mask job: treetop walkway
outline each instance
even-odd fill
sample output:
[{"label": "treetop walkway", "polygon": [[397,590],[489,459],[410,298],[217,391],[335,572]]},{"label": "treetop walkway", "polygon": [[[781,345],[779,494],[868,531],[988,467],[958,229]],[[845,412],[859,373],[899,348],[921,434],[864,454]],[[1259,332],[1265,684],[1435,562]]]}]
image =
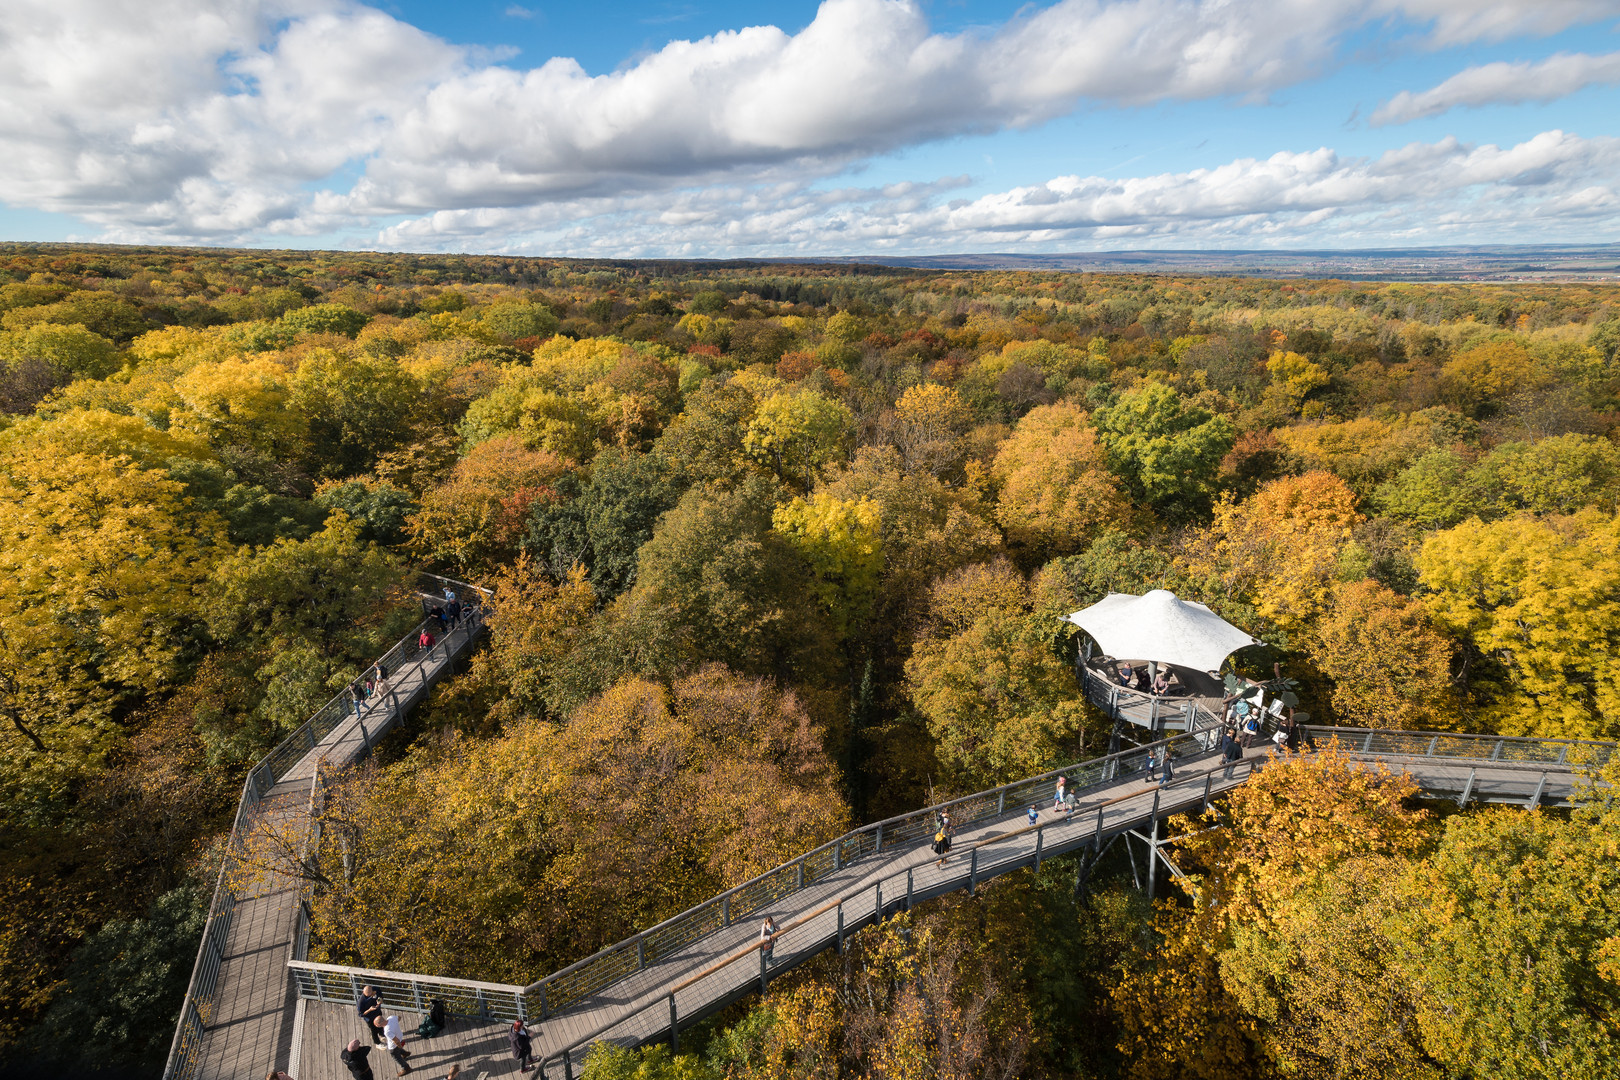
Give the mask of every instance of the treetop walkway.
[{"label": "treetop walkway", "polygon": [[[417,1044],[413,1065],[435,1067],[476,1059],[472,1076],[518,1075],[504,1042],[504,1028],[517,1018],[529,1021],[547,1076],[572,1080],[591,1044],[601,1040],[631,1046],[668,1038],[744,996],[763,989],[770,978],[843,941],[851,932],[918,903],[1065,854],[1085,852],[1081,873],[1116,839],[1138,839],[1147,858],[1140,874],[1131,851],[1132,871],[1152,889],[1160,866],[1180,873],[1160,850],[1159,823],[1166,817],[1200,808],[1245,780],[1271,756],[1258,750],[1234,765],[1220,762],[1212,731],[1195,731],[864,826],[526,987],[297,961],[290,963],[304,1010],[296,1056],[299,1080],[343,1080],[337,1050],[361,1030],[353,1008],[360,985],[373,985],[389,1009],[415,1016],[437,997],[459,1018],[447,1034]],[[1535,806],[1568,806],[1579,797],[1578,767],[1605,763],[1614,748],[1606,743],[1318,727],[1359,761],[1382,762],[1412,775],[1429,797]],[[939,811],[950,812],[956,831],[956,844],[943,868],[930,847]],[[1055,779],[1062,773],[1078,800],[1073,814],[1053,809]],[[1149,758],[1167,748],[1175,768],[1172,783],[1159,787]],[[760,924],[768,913],[777,923],[772,959],[761,949]],[[1027,823],[1031,805],[1038,809],[1036,824]]]},{"label": "treetop walkway", "polygon": [[341,691],[255,765],[247,775],[164,1074],[165,1080],[224,1080],[286,1067],[296,1006],[286,966],[307,942],[299,882],[285,876],[254,872],[244,854],[249,837],[264,834],[308,838],[325,768],[349,766],[369,753],[373,744],[425,698],[434,683],[466,652],[482,627],[483,591],[461,582],[421,573],[414,584],[420,597],[441,599],[445,588],[454,589],[467,610],[463,620],[427,649],[418,643],[423,629],[437,629],[437,621],[426,617],[375,663],[387,671],[390,693],[356,707],[349,690]]},{"label": "treetop walkway", "polygon": [[[350,765],[411,708],[470,645],[483,623],[477,605],[468,620],[431,651],[416,650],[416,631],[381,660],[393,674],[395,699],[354,716],[341,694],[250,771],[164,1078],[226,1078],[286,1069],[301,1080],[344,1080],[339,1050],[364,1032],[354,1007],[361,986],[372,985],[409,1031],[437,998],[454,1018],[448,1030],[430,1040],[412,1040],[414,1068],[440,1068],[461,1061],[470,1080],[518,1074],[504,1035],[513,1020],[529,1021],[546,1077],[572,1080],[590,1046],[601,1040],[630,1047],[665,1038],[678,1045],[680,1032],[831,946],[841,949],[848,934],[913,905],[1064,854],[1079,854],[1080,881],[1108,846],[1124,837],[1133,875],[1153,894],[1160,866],[1180,874],[1161,849],[1161,819],[1207,806],[1270,760],[1269,748],[1228,764],[1217,754],[1218,718],[1205,702],[1187,702],[1181,734],[863,826],[557,972],[525,986],[308,962],[307,924],[298,880],[243,872],[245,838],[268,827],[309,844],[325,765]],[[1541,807],[1571,805],[1581,797],[1580,769],[1609,761],[1612,743],[1316,727],[1317,738],[1335,737],[1352,757],[1407,772],[1429,797]],[[1116,719],[1143,704],[1082,667],[1087,696]],[[943,866],[930,847],[942,811],[951,816],[956,842]],[[1055,810],[1053,794],[1060,773],[1075,798],[1073,811]],[[1169,753],[1174,779],[1160,786],[1155,756]],[[777,924],[769,956],[759,933],[766,914]],[[1132,838],[1142,845],[1145,861],[1139,873]]]}]

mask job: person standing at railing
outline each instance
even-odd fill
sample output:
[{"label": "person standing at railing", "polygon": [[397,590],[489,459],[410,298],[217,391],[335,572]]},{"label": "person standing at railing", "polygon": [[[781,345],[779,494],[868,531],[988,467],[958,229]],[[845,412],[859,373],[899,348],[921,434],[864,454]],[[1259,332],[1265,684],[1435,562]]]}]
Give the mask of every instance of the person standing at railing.
[{"label": "person standing at railing", "polygon": [[532,1043],[531,1036],[524,1021],[520,1019],[513,1022],[508,1032],[508,1041],[514,1057],[520,1062],[520,1072],[527,1073],[532,1067]]},{"label": "person standing at railing", "polygon": [[373,1044],[381,1043],[381,1036],[374,1025],[376,1020],[382,1016],[381,1006],[376,990],[373,986],[367,985],[362,988],[357,1004],[356,1010]]},{"label": "person standing at railing", "polygon": [[762,941],[761,952],[767,965],[772,962],[774,949],[774,938],[777,932],[776,925],[773,918],[767,914],[761,926],[760,936]]}]

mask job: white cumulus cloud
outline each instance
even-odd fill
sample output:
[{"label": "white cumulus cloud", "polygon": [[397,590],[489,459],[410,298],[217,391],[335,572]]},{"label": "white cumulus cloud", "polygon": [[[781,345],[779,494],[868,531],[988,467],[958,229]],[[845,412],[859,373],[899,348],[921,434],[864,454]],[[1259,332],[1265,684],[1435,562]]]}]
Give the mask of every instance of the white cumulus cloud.
[{"label": "white cumulus cloud", "polygon": [[1467,68],[1436,86],[1422,92],[1403,91],[1380,106],[1369,119],[1373,126],[1399,124],[1441,115],[1455,108],[1533,102],[1548,103],[1591,86],[1620,84],[1620,52],[1597,55],[1560,53],[1540,62],[1499,62]]},{"label": "white cumulus cloud", "polygon": [[963,179],[872,188],[823,188],[805,184],[715,185],[658,194],[566,198],[543,206],[439,211],[392,226],[377,236],[379,246],[408,250],[495,250],[531,254],[712,256],[745,253],[776,255],[994,250],[1074,250],[1132,242],[1164,246],[1267,246],[1305,241],[1344,244],[1579,240],[1620,227],[1620,137],[1588,138],[1551,130],[1515,146],[1471,145],[1452,139],[1407,145],[1375,157],[1346,157],[1326,148],[1232,161],[1214,168],[1127,178],[1067,176],[969,199],[952,199]]},{"label": "white cumulus cloud", "polygon": [[669,44],[613,72],[593,75],[566,57],[523,70],[435,37],[366,4],[342,0],[9,0],[0,36],[0,201],[70,214],[117,239],[234,242],[351,232],[386,218],[533,211],[705,187],[803,190],[875,155],[942,138],[1033,125],[1077,109],[1209,98],[1257,100],[1333,67],[1348,36],[1391,20],[1433,45],[1550,32],[1620,13],[1620,0],[1064,0],[1025,10],[1002,25],[954,34],[935,32],[918,0],[825,0],[811,23],[796,32],[760,25]]}]

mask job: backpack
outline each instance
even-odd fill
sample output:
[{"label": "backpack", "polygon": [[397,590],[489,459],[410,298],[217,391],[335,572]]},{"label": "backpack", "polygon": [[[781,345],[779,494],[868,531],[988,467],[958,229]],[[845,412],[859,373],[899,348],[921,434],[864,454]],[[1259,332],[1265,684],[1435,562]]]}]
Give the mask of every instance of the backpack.
[{"label": "backpack", "polygon": [[418,1037],[427,1038],[436,1035],[444,1029],[446,1020],[445,1013],[445,1004],[442,999],[433,999],[429,1013],[423,1019],[416,1032]]}]

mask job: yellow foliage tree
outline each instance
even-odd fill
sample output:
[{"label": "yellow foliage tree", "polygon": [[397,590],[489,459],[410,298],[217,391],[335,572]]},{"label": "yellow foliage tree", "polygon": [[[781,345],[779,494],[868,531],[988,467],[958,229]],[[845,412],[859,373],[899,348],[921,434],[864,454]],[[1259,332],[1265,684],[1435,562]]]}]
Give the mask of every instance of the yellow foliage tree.
[{"label": "yellow foliage tree", "polygon": [[805,558],[815,574],[815,589],[839,636],[845,636],[869,614],[876,595],[883,559],[880,513],[877,503],[870,499],[842,500],[820,491],[807,499],[801,497],[777,507],[773,515],[773,529],[787,538]]},{"label": "yellow foliage tree", "polygon": [[518,437],[509,435],[490,439],[475,446],[455,467],[449,479],[424,495],[420,509],[410,518],[407,526],[413,547],[426,558],[446,560],[459,569],[486,573],[514,556],[528,524],[529,513],[537,501],[553,494],[550,485],[570,467],[568,462],[551,453],[526,448]]},{"label": "yellow foliage tree", "polygon": [[1450,693],[1451,645],[1433,626],[1422,603],[1401,596],[1374,581],[1365,580],[1336,586],[1330,606],[1318,622],[1308,649],[1317,666],[1333,680],[1331,698],[1336,714],[1348,723],[1367,727],[1417,728],[1454,727],[1458,718]]},{"label": "yellow foliage tree", "polygon": [[1035,611],[1031,592],[1022,575],[1002,559],[994,563],[969,566],[938,581],[930,591],[929,613],[905,667],[907,691],[928,725],[952,781],[969,791],[1031,774],[1080,752],[1084,704],[1075,691],[1073,675],[1053,647],[1055,621],[1051,612]]},{"label": "yellow foliage tree", "polygon": [[201,436],[215,447],[244,446],[282,459],[299,451],[307,438],[307,426],[302,415],[290,407],[292,395],[287,370],[263,357],[249,360],[236,359],[197,364],[175,381],[174,390],[180,401],[172,416],[172,424],[179,430]]},{"label": "yellow foliage tree", "polygon": [[1068,402],[1035,408],[1019,422],[1011,437],[1000,445],[990,471],[1001,490],[994,513],[1014,548],[1023,548],[1027,563],[1037,565],[1055,557],[1077,553],[1101,533],[1121,526],[1128,518],[1129,506],[1106,467],[1106,455],[1083,411]]},{"label": "yellow foliage tree", "polygon": [[1218,502],[1212,523],[1194,534],[1183,551],[1182,562],[1191,573],[1223,582],[1230,597],[1250,602],[1264,618],[1291,634],[1302,634],[1315,625],[1331,601],[1339,555],[1361,517],[1355,506],[1355,496],[1346,483],[1329,472],[1315,471],[1302,476],[1281,478],[1264,485],[1249,499],[1237,504],[1229,496]]},{"label": "yellow foliage tree", "polygon": [[99,761],[113,737],[112,712],[120,702],[167,685],[200,610],[202,589],[225,540],[223,522],[211,515],[193,515],[186,506],[181,487],[158,470],[140,468],[127,457],[105,458],[41,444],[17,443],[0,462],[0,516],[5,522],[5,543],[0,546],[0,709],[9,725],[1,756],[8,795],[41,798],[74,769]]},{"label": "yellow foliage tree", "polygon": [[376,965],[520,981],[559,967],[838,835],[848,824],[835,769],[822,747],[823,736],[794,696],[712,665],[669,686],[629,677],[576,710],[565,724],[529,718],[491,741],[453,740],[387,769],[363,772],[333,793],[314,873],[322,885],[314,904],[315,927],[328,949]]},{"label": "yellow foliage tree", "polygon": [[924,383],[908,388],[901,396],[895,406],[897,426],[895,442],[909,468],[925,470],[937,477],[961,465],[962,447],[961,437],[971,424],[973,417],[971,410],[954,389],[933,383]]},{"label": "yellow foliage tree", "polygon": [[1470,647],[1471,661],[1468,684],[1480,717],[1489,729],[1509,734],[1610,739],[1620,733],[1620,518],[1588,510],[1567,518],[1518,517],[1485,524],[1475,519],[1428,538],[1417,561],[1433,618]]}]

